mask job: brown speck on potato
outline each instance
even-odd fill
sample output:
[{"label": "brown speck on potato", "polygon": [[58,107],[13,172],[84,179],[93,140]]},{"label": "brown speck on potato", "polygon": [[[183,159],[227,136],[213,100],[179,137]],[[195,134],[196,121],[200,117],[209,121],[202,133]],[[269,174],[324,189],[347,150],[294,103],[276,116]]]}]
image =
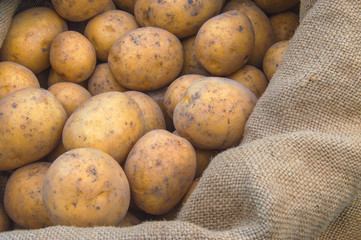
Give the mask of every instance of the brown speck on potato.
[{"label": "brown speck on potato", "polygon": [[12,106],[13,108],[17,108],[17,103],[13,103]]}]

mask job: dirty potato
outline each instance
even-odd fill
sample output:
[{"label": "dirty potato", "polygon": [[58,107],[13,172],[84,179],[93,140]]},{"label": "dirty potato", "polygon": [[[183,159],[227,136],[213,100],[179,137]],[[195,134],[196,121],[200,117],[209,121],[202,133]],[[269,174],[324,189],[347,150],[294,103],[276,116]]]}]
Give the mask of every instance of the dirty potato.
[{"label": "dirty potato", "polygon": [[281,61],[284,54],[287,49],[289,44],[289,40],[285,40],[283,41],[277,42],[270,47],[267,51],[263,60],[263,71],[269,81],[272,77],[276,71]]},{"label": "dirty potato", "polygon": [[284,12],[280,13],[274,15],[270,17],[270,22],[275,32],[276,36],[276,41],[278,42],[279,41],[290,40],[293,36],[299,24],[299,19],[298,15],[293,12],[289,11]]},{"label": "dirty potato", "polygon": [[278,13],[289,9],[299,4],[300,0],[254,0],[255,3],[263,10],[268,13]]}]

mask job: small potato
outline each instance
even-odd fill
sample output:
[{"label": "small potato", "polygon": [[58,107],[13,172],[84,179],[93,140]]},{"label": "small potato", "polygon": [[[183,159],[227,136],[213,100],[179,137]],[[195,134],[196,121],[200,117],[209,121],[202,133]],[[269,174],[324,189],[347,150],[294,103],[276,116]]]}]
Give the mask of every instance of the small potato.
[{"label": "small potato", "polygon": [[5,209],[11,219],[17,224],[24,228],[31,229],[35,229],[53,225],[52,224],[47,215],[42,200],[42,196],[41,192],[45,175],[52,163],[46,162],[37,162],[35,163],[29,164],[15,170],[10,177],[6,185],[4,199],[4,203]]},{"label": "small potato", "polygon": [[182,207],[185,204],[193,192],[196,188],[198,184],[200,179],[198,178],[196,179],[195,179],[185,195],[182,200],[181,203]]},{"label": "small potato", "polygon": [[173,113],[175,108],[178,103],[183,97],[185,93],[185,92],[189,85],[198,79],[205,77],[206,76],[195,74],[188,74],[180,77],[173,81],[168,87],[164,97],[164,106],[168,115],[172,118],[173,118]]},{"label": "small potato", "polygon": [[2,204],[1,206],[0,204],[0,232],[2,232],[6,231],[10,229],[10,219],[3,208]]},{"label": "small potato", "polygon": [[180,75],[193,74],[198,74],[202,75],[207,76],[211,75],[202,65],[198,60],[196,56],[195,42],[196,36],[192,36],[182,41],[182,45],[184,54],[184,62],[182,70],[180,74]]},{"label": "small potato", "polygon": [[263,71],[265,74],[268,80],[270,81],[273,75],[276,71],[289,44],[289,40],[287,40],[283,41],[277,42],[270,47],[267,51],[263,60]]},{"label": "small potato", "polygon": [[140,224],[141,222],[140,220],[128,211],[125,216],[121,222],[118,226],[119,227],[125,227],[134,226]]},{"label": "small potato", "polygon": [[242,84],[248,88],[255,94],[257,98],[260,98],[266,89],[268,85],[268,81],[266,77],[262,71],[255,67],[251,65],[246,65],[233,74],[232,74],[226,77],[233,80],[234,80]]},{"label": "small potato", "polygon": [[[64,82],[68,82],[65,80],[51,68],[50,69],[48,76],[47,83],[47,87],[45,88],[48,88],[57,83]],[[88,84],[88,82],[86,81],[81,81],[83,82],[78,82],[75,84],[79,84],[81,86],[86,88]]]},{"label": "small potato", "polygon": [[144,134],[152,130],[159,129],[166,129],[165,120],[162,111],[157,103],[150,97],[144,93],[136,91],[127,91],[123,93],[125,94],[125,95],[131,98],[137,103],[140,108],[142,112],[144,117],[145,127]]},{"label": "small potato", "polygon": [[28,68],[36,74],[44,70],[50,66],[49,55],[49,51],[51,43],[58,34],[67,30],[66,22],[52,9],[44,7],[40,7],[36,8],[31,8],[21,12],[14,16],[0,51],[0,61],[12,61],[20,64]]},{"label": "small potato", "polygon": [[69,82],[61,82],[55,84],[48,88],[48,91],[54,94],[55,96],[60,102],[63,106],[67,113],[68,117],[82,104],[87,100],[92,97],[92,96],[88,90],[77,84]]},{"label": "small potato", "polygon": [[254,0],[255,3],[264,11],[268,13],[278,13],[289,9],[299,4],[300,0]]},{"label": "small potato", "polygon": [[113,76],[110,70],[108,63],[103,63],[98,65],[97,65],[91,77],[89,78],[88,83],[88,89],[89,91],[93,96],[98,94],[107,92],[112,91],[116,91],[123,92],[128,90],[117,82],[115,78]]},{"label": "small potato", "polygon": [[165,130],[154,130],[144,135],[133,147],[126,160],[124,170],[129,181],[133,201],[139,208],[148,213],[155,215],[160,215],[166,213],[178,204],[192,183],[195,174],[196,166],[196,158],[194,150],[192,146],[186,139],[177,136]]},{"label": "small potato", "polygon": [[87,24],[85,29],[84,34],[89,40],[91,42],[95,49],[97,57],[100,61],[105,62],[108,60],[109,51],[116,40],[126,33],[139,27],[136,21],[134,16],[124,11],[118,10],[112,10],[101,13],[89,20]]},{"label": "small potato", "polygon": [[25,88],[13,92],[0,100],[0,132],[2,133],[0,136],[0,170],[8,170],[20,167],[24,165],[38,160],[50,153],[56,146],[60,140],[63,127],[67,118],[67,115],[62,105],[53,94],[46,90],[38,88]]},{"label": "small potato", "polygon": [[144,133],[144,117],[137,103],[131,98],[120,92],[108,92],[94,96],[83,104],[70,116],[65,125],[63,131],[62,140],[65,148],[68,150],[85,147],[95,148],[104,151],[110,155],[121,164],[126,158],[129,152],[135,143]]},{"label": "small potato", "polygon": [[8,61],[3,61],[5,62],[0,62],[0,99],[4,97],[10,93],[16,90],[29,87],[35,87],[39,88],[40,86],[39,82],[37,78],[33,72],[27,68],[17,63]]},{"label": "small potato", "polygon": [[218,15],[210,19],[205,23],[201,27],[197,34],[195,42],[196,56],[200,63],[211,73],[218,76],[224,76],[233,73],[243,66],[249,60],[254,49],[255,41],[254,31],[251,23],[248,17],[243,13],[239,11],[233,10]]},{"label": "small potato", "polygon": [[238,144],[242,137],[246,122],[254,107],[257,101],[256,96],[245,86],[233,80],[217,77],[207,77],[196,80],[188,87],[183,98],[177,105],[174,111],[173,117],[174,125],[179,135],[190,141],[195,147],[203,149],[216,150],[226,149]]},{"label": "small potato", "polygon": [[289,11],[276,14],[270,17],[270,22],[275,32],[276,36],[276,41],[278,42],[279,41],[290,40],[293,36],[299,24],[299,17],[294,12]]},{"label": "small potato", "polygon": [[179,74],[183,65],[183,51],[181,43],[178,38],[171,33],[161,28],[149,27],[144,27],[133,30],[125,34],[116,41],[112,47],[109,54],[108,63],[112,73],[116,80],[123,86],[132,90],[147,91],[158,89],[165,86],[175,79]]},{"label": "small potato", "polygon": [[58,157],[52,164],[45,176],[42,191],[43,201],[47,215],[53,224],[58,225],[77,226],[81,227],[98,226],[115,226],[120,224],[126,214],[129,207],[130,195],[129,184],[124,172],[118,163],[109,155],[99,150],[90,148],[79,148],[67,152]]},{"label": "small potato", "polygon": [[138,23],[142,26],[150,26],[162,28],[174,34],[179,38],[189,37],[196,34],[202,24],[212,17],[218,14],[223,6],[223,2],[218,0],[199,0],[195,1],[191,0],[187,1],[181,0],[136,0],[134,8],[134,13]]},{"label": "small potato", "polygon": [[83,21],[89,19],[99,13],[102,12],[107,5],[109,1],[110,0],[99,0],[95,1],[91,0],[69,0],[65,1],[59,0],[51,0],[52,4],[59,15],[68,20],[74,22],[78,22]]},{"label": "small potato", "polygon": [[118,8],[123,10],[129,12],[129,13],[134,15],[134,9],[135,1],[137,0],[113,0],[114,3]]},{"label": "small potato", "polygon": [[85,81],[93,73],[96,63],[96,54],[94,48],[88,39],[79,33],[74,31],[66,31],[56,36],[51,45],[50,54],[50,62],[52,67],[56,73],[60,75],[60,77],[66,81],[75,82],[75,83]]}]

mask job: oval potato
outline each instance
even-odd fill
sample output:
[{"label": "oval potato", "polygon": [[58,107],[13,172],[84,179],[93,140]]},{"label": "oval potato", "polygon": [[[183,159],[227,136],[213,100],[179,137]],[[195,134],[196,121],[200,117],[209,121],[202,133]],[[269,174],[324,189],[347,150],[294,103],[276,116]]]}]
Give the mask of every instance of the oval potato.
[{"label": "oval potato", "polygon": [[270,47],[267,51],[263,60],[263,71],[265,74],[268,80],[270,81],[276,71],[289,44],[289,40],[285,40],[283,41],[277,42]]},{"label": "oval potato", "polygon": [[270,17],[270,22],[275,32],[276,36],[276,41],[278,42],[279,41],[290,40],[293,36],[299,24],[299,19],[298,15],[293,12],[289,11],[285,12],[284,12],[276,14]]}]

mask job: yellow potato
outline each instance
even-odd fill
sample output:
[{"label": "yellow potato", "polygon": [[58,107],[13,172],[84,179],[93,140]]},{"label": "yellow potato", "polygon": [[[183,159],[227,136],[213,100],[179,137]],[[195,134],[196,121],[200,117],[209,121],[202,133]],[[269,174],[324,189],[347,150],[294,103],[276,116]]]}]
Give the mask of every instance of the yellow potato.
[{"label": "yellow potato", "polygon": [[52,224],[47,215],[42,200],[42,188],[45,175],[52,163],[46,162],[37,162],[35,163],[29,164],[15,170],[11,175],[6,185],[4,197],[4,207],[10,218],[17,224],[24,228],[31,229],[35,229],[53,225]]},{"label": "yellow potato", "polygon": [[0,232],[6,231],[10,229],[10,219],[3,208],[3,207],[0,203]]},{"label": "yellow potato", "polygon": [[233,80],[217,77],[207,77],[196,80],[188,87],[183,98],[177,105],[174,111],[173,117],[174,125],[179,135],[190,141],[195,147],[203,149],[216,150],[225,149],[237,145],[241,140],[246,122],[254,107],[257,101],[256,96],[245,86]]},{"label": "yellow potato", "polygon": [[143,91],[155,90],[164,87],[176,78],[179,74],[183,65],[183,51],[181,43],[178,38],[171,33],[161,28],[149,27],[144,27],[133,30],[125,34],[115,42],[110,51],[108,61],[109,67],[116,80],[123,86],[129,89]]},{"label": "yellow potato", "polygon": [[51,43],[56,36],[60,33],[67,30],[66,22],[52,9],[44,7],[40,7],[36,8],[31,8],[17,14],[12,20],[11,25],[7,33],[6,37],[0,50],[0,61],[12,61],[20,64],[28,68],[36,74],[44,70],[50,66],[49,55],[49,51]]},{"label": "yellow potato", "polygon": [[96,54],[94,48],[88,39],[79,33],[74,31],[68,31],[60,33],[56,36],[51,45],[50,54],[50,62],[52,67],[56,73],[60,75],[60,77],[66,81],[75,82],[81,82],[86,80],[93,73],[96,63]]},{"label": "yellow potato", "polygon": [[160,215],[166,213],[178,204],[192,183],[195,174],[196,166],[196,158],[194,150],[191,144],[185,139],[175,135],[165,130],[154,130],[144,135],[133,147],[126,160],[124,170],[129,181],[132,198],[134,202],[139,208],[148,213],[155,215]]},{"label": "yellow potato", "polygon": [[116,40],[126,33],[139,27],[136,21],[134,16],[124,11],[118,10],[110,10],[99,14],[91,19],[90,19],[85,28],[84,35],[87,37],[94,47],[96,52],[97,57],[100,61],[105,62],[108,60],[109,51]]},{"label": "yellow potato", "polygon": [[144,133],[144,118],[140,108],[135,101],[124,94],[120,92],[108,92],[94,96],[83,104],[70,116],[65,125],[63,131],[62,140],[65,148],[68,150],[85,147],[95,148],[104,151],[110,155],[121,164],[125,159],[133,146],[136,142]]},{"label": "yellow potato", "polygon": [[201,27],[197,34],[195,42],[196,56],[200,63],[211,73],[218,76],[224,76],[233,73],[242,67],[249,60],[254,49],[255,41],[254,31],[251,23],[248,17],[240,11],[232,10],[216,16],[210,19],[205,23]]},{"label": "yellow potato", "polygon": [[254,93],[257,98],[260,98],[266,89],[268,85],[268,81],[266,77],[262,71],[255,67],[251,65],[246,65],[233,74],[227,76],[227,78],[234,80],[242,84],[248,88]]},{"label": "yellow potato", "polygon": [[298,15],[293,12],[289,11],[284,12],[280,13],[274,15],[270,17],[270,22],[275,32],[276,36],[276,41],[278,42],[279,41],[290,40],[293,36],[299,24],[299,19]]},{"label": "yellow potato", "polygon": [[211,75],[202,65],[198,60],[196,56],[195,43],[196,36],[192,36],[182,41],[182,45],[184,54],[184,62],[182,70],[180,74],[180,75],[193,74],[198,74],[202,75],[207,76]]},{"label": "yellow potato", "polygon": [[4,97],[10,93],[16,90],[29,87],[40,87],[39,81],[32,71],[25,67],[17,63],[8,61],[3,61],[5,62],[0,62],[0,99]]},{"label": "yellow potato", "polygon": [[119,225],[123,219],[129,207],[130,195],[129,184],[124,172],[118,163],[109,155],[99,150],[90,148],[79,148],[67,152],[58,157],[52,164],[45,176],[42,191],[43,201],[47,215],[53,224],[58,225],[70,225],[83,227],[90,226],[112,226]]},{"label": "yellow potato", "polygon": [[53,94],[46,90],[38,88],[24,88],[11,93],[0,100],[0,132],[2,133],[0,137],[0,170],[8,170],[20,167],[24,165],[38,160],[50,153],[56,146],[60,140],[63,127],[67,118],[67,115],[63,107]]},{"label": "yellow potato", "polygon": [[266,12],[269,13],[276,13],[284,11],[289,9],[299,4],[300,0],[254,0],[255,3],[262,9]]},{"label": "yellow potato", "polygon": [[48,88],[48,91],[54,94],[55,96],[60,102],[63,106],[66,111],[68,116],[69,116],[82,104],[87,100],[92,97],[92,96],[88,90],[77,84],[69,82],[61,82],[55,84]]},{"label": "yellow potato", "polygon": [[277,42],[270,47],[267,51],[263,60],[263,71],[269,81],[272,77],[276,71],[289,44],[289,40],[285,40],[283,41]]},{"label": "yellow potato", "polygon": [[[47,86],[46,88],[50,87],[55,84],[57,83],[64,82],[69,82],[65,80],[51,68],[50,69],[48,76],[47,82]],[[85,88],[87,87],[88,83],[89,82],[85,80],[85,81],[75,83]]]},{"label": "yellow potato", "polygon": [[134,14],[134,9],[135,1],[137,0],[113,0],[114,3],[118,8],[128,12],[132,14]]}]

